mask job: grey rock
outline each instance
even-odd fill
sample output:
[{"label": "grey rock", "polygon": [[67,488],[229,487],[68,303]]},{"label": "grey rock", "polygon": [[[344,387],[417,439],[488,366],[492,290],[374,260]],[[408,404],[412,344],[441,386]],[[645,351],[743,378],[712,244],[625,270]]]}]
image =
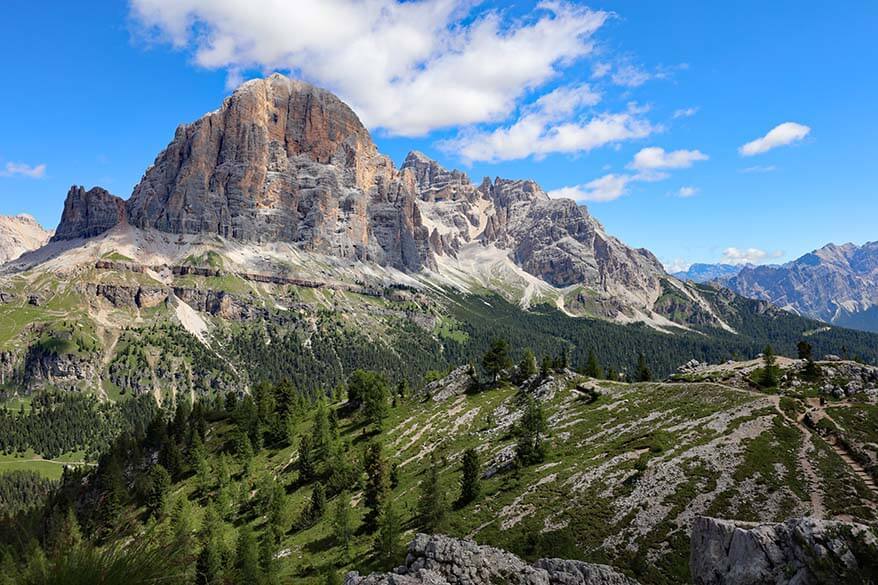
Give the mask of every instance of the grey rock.
[{"label": "grey rock", "polygon": [[46,230],[32,217],[25,214],[11,216],[0,216],[0,264],[13,260],[25,253],[45,245],[49,240],[52,234]]},{"label": "grey rock", "polygon": [[700,517],[693,522],[691,544],[690,567],[694,585],[755,585],[760,584],[789,585],[807,585],[825,583],[873,583],[878,570],[878,540],[870,527],[855,523],[804,518],[793,519],[777,524],[755,524]]},{"label": "grey rock", "polygon": [[81,238],[89,238],[101,235],[118,224],[125,221],[126,213],[124,201],[100,187],[95,187],[87,191],[81,186],[72,186],[68,192],[63,209],[61,220],[51,241],[60,241]]},{"label": "grey rock", "polygon": [[553,559],[542,559],[531,565],[509,552],[486,546],[479,546],[473,541],[456,539],[445,536],[418,534],[409,546],[405,565],[390,573],[362,576],[354,572],[347,574],[344,585],[493,585],[501,583],[511,585],[636,585],[635,581],[607,566],[576,561]]},{"label": "grey rock", "polygon": [[878,241],[858,246],[851,244],[838,245],[830,244],[783,265],[777,266],[761,266],[744,268],[738,275],[728,281],[727,286],[736,292],[748,297],[767,300],[776,305],[816,319],[842,326],[874,331],[878,331]]}]

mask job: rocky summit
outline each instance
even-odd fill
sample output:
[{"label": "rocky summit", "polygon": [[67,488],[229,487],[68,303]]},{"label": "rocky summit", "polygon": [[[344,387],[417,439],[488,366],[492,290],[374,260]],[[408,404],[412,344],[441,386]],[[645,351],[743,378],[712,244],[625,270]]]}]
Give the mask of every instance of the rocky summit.
[{"label": "rocky summit", "polygon": [[52,234],[46,230],[32,217],[25,214],[13,216],[0,216],[0,264],[16,258],[22,254],[40,247],[48,241]]},{"label": "rocky summit", "polygon": [[694,585],[813,585],[835,583],[874,583],[878,573],[878,540],[870,528],[861,524],[806,518],[794,519],[778,524],[760,524],[737,522],[700,517],[694,521],[692,532],[691,571]]},{"label": "rocky summit", "polygon": [[671,289],[681,289],[681,300],[705,314],[712,325],[721,326],[697,291],[668,276],[655,256],[646,250],[631,248],[607,233],[585,208],[568,199],[552,199],[533,181],[496,178],[473,184],[464,172],[446,169],[419,152],[410,153],[399,170],[379,151],[355,113],[337,97],[324,90],[277,74],[243,84],[215,111],[177,129],[174,138],[146,172],[128,200],[124,202],[100,188],[71,187],[54,241],[97,237],[118,225],[131,229],[260,245],[291,244],[301,253],[343,261],[388,267],[467,290],[474,285],[501,290],[526,306],[533,301],[553,303],[571,313],[668,325],[666,306],[658,302]]},{"label": "rocky summit", "polygon": [[492,585],[502,583],[508,585],[637,585],[636,581],[605,565],[558,559],[541,559],[531,565],[511,553],[488,546],[480,546],[470,540],[461,540],[439,535],[418,534],[409,545],[405,564],[391,573],[362,576],[355,572],[349,573],[344,580],[344,585]]},{"label": "rocky summit", "polygon": [[738,275],[728,281],[729,288],[745,296],[766,300],[778,306],[800,314],[842,326],[878,332],[878,241],[858,246],[852,244],[838,245],[830,244],[781,266],[761,266],[744,268]]}]

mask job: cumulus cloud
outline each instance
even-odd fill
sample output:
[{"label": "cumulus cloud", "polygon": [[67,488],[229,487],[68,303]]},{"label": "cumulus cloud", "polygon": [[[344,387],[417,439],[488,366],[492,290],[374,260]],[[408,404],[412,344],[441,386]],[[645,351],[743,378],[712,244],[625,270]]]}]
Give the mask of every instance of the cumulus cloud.
[{"label": "cumulus cloud", "polygon": [[674,119],[682,118],[686,118],[694,116],[698,112],[698,108],[692,107],[681,109],[675,110],[673,114]]},{"label": "cumulus cloud", "polygon": [[738,265],[763,263],[768,260],[782,258],[784,254],[781,250],[769,252],[756,248],[741,249],[734,247],[729,247],[723,251],[722,258],[722,262],[726,264]]},{"label": "cumulus cloud", "polygon": [[666,272],[673,274],[673,273],[684,272],[688,271],[693,264],[683,259],[678,258],[673,260],[663,262]]},{"label": "cumulus cloud", "polygon": [[466,161],[485,161],[492,162],[521,159],[531,156],[539,158],[554,153],[571,153],[584,152],[610,144],[647,137],[658,129],[632,109],[624,112],[596,114],[583,120],[571,119],[581,106],[595,104],[600,98],[584,85],[572,88],[562,87],[542,97],[532,106],[525,109],[517,121],[510,125],[487,130],[470,130],[453,139],[444,141],[439,145],[444,151],[456,154]]},{"label": "cumulus cloud", "polygon": [[615,200],[625,194],[628,185],[633,179],[631,175],[608,174],[584,184],[557,189],[549,192],[548,195],[553,198],[567,198],[580,201],[602,202]]},{"label": "cumulus cloud", "polygon": [[803,140],[810,132],[811,128],[804,125],[792,122],[785,122],[773,128],[764,136],[747,143],[739,148],[739,153],[743,156],[752,156],[766,152],[774,148],[788,145],[795,142]]},{"label": "cumulus cloud", "polygon": [[759,166],[754,166],[743,168],[739,172],[747,174],[756,173],[765,173],[772,172],[776,170],[776,166],[772,165]]},{"label": "cumulus cloud", "polygon": [[[706,160],[710,157],[697,150],[680,150],[669,152],[659,147],[647,147],[639,151],[626,167],[637,172],[626,174],[610,173],[584,184],[565,187],[551,191],[549,195],[556,198],[569,198],[580,201],[606,202],[614,200],[626,194],[629,186],[637,182],[653,182],[665,180],[670,176],[665,170],[688,168],[696,161]],[[696,188],[687,186],[680,189],[677,194],[681,197],[692,197],[698,192]]]},{"label": "cumulus cloud", "polygon": [[654,77],[654,75],[637,66],[629,64],[624,64],[614,70],[611,76],[612,82],[617,85],[630,88],[639,87]]},{"label": "cumulus cloud", "polygon": [[[593,50],[592,36],[610,16],[607,12],[593,10],[565,0],[543,0],[527,15],[514,19],[499,10],[473,14],[473,0],[299,0],[291,3],[272,0],[131,0],[133,18],[147,33],[178,48],[193,51],[195,64],[206,68],[227,70],[231,81],[237,83],[245,70],[285,70],[338,93],[355,108],[367,126],[399,135],[418,136],[439,128],[501,122],[513,113],[524,95],[540,88]],[[575,125],[556,132],[558,143],[575,142],[583,129]]]},{"label": "cumulus cloud", "polygon": [[698,150],[679,150],[667,152],[662,148],[658,147],[648,147],[639,151],[635,156],[629,168],[644,171],[687,168],[691,167],[694,162],[707,160],[709,157]]},{"label": "cumulus cloud", "polygon": [[0,171],[0,177],[11,177],[18,176],[37,179],[44,177],[47,167],[47,165],[43,163],[32,166],[24,163],[8,162],[4,166]]}]

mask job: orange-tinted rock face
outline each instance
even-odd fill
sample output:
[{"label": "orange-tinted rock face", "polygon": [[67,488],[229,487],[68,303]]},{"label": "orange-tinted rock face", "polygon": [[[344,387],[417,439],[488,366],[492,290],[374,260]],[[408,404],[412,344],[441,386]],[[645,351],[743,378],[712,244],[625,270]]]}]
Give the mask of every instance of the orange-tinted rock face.
[{"label": "orange-tinted rock face", "polygon": [[125,202],[100,187],[95,187],[87,191],[82,186],[74,186],[69,190],[65,203],[61,221],[51,241],[93,237],[103,233],[121,222],[125,221],[126,213]]},{"label": "orange-tinted rock face", "polygon": [[170,145],[161,153],[135,189],[127,207],[132,225],[176,233],[215,233],[227,238],[254,241],[283,241],[301,243],[305,250],[357,259],[367,259],[413,271],[431,263],[428,246],[418,245],[417,238],[426,239],[412,210],[414,193],[403,185],[390,160],[379,154],[368,132],[350,108],[329,92],[276,75],[263,80],[254,80],[240,87],[220,108],[192,124],[180,127]]}]

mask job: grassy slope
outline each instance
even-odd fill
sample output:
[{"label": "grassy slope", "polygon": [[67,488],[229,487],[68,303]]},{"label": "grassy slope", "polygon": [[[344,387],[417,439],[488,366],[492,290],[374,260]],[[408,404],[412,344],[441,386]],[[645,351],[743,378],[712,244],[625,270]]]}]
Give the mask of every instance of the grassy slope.
[{"label": "grassy slope", "polygon": [[[688,523],[699,513],[750,520],[775,520],[808,513],[808,489],[796,456],[803,436],[777,413],[768,398],[716,385],[603,385],[604,396],[591,405],[568,387],[576,381],[572,378],[559,382],[561,388],[547,404],[551,431],[548,460],[539,466],[503,472],[483,482],[483,496],[476,504],[450,512],[445,532],[508,548],[526,557],[561,556],[611,563],[637,575],[644,583],[676,583],[688,580]],[[515,443],[508,426],[502,426],[507,414],[517,410],[517,389],[506,387],[473,396],[457,397],[443,403],[409,401],[392,410],[382,435],[387,457],[400,466],[400,484],[392,495],[406,521],[406,530],[414,532],[417,488],[434,450],[440,455],[442,480],[451,500],[458,494],[459,458],[465,447],[477,446],[486,462],[501,449]],[[322,571],[338,562],[341,551],[334,545],[329,512],[322,522],[304,531],[289,531],[281,547],[289,554],[282,560],[284,575],[316,583]],[[287,487],[292,520],[306,508],[312,486],[298,485],[294,447],[259,453],[255,469],[267,470]],[[868,507],[852,508],[851,495],[843,486],[857,486],[857,480],[828,449],[819,454],[826,503],[829,510],[853,510],[872,520]],[[347,566],[368,570],[372,536],[358,533]],[[359,423],[342,420],[341,434],[359,454],[364,438]],[[212,426],[207,446],[218,450],[230,437],[231,425],[222,421]],[[175,486],[175,497],[192,497],[193,479]],[[261,530],[265,518],[235,517],[234,523],[249,522]],[[355,516],[359,520],[364,510],[357,506]]]}]

